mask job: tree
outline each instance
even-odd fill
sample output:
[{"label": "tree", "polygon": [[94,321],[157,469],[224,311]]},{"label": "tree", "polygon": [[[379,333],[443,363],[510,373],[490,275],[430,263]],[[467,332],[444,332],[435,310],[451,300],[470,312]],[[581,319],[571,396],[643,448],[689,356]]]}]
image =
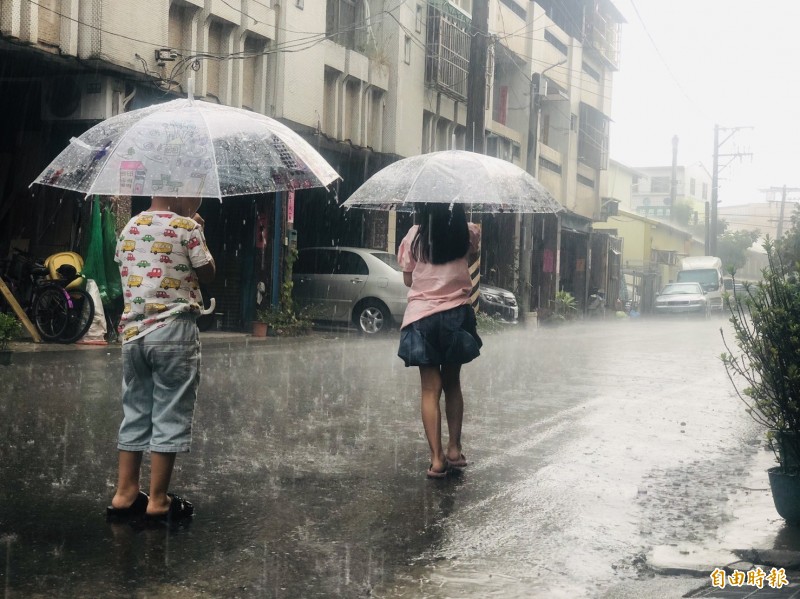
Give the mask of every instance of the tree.
[{"label": "tree", "polygon": [[800,205],[795,207],[791,218],[792,226],[788,229],[777,243],[779,253],[782,261],[790,272],[795,272],[800,270]]},{"label": "tree", "polygon": [[752,230],[748,231],[726,231],[719,236],[717,242],[717,253],[723,264],[723,268],[727,272],[730,268],[739,269],[745,265],[747,258],[746,252],[759,237],[760,234],[758,230]]},{"label": "tree", "polygon": [[695,213],[693,207],[687,203],[677,202],[671,207],[670,213],[671,219],[679,225],[686,227],[692,224],[692,218]]}]

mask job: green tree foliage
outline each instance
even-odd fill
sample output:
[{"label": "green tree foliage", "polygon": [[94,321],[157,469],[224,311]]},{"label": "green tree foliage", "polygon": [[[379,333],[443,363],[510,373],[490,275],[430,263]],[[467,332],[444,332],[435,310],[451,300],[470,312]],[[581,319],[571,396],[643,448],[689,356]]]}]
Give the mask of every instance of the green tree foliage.
[{"label": "green tree foliage", "polygon": [[732,268],[737,270],[741,268],[745,265],[747,257],[746,252],[759,237],[759,230],[751,230],[749,231],[726,231],[720,235],[717,240],[717,254],[723,263],[723,267],[726,272]]},{"label": "green tree foliage", "polygon": [[782,261],[792,273],[800,270],[800,204],[796,206],[791,218],[792,226],[783,235],[777,244],[779,253]]},{"label": "green tree foliage", "polygon": [[673,222],[684,227],[695,224],[694,211],[693,207],[686,203],[680,202],[676,202],[672,207],[670,211],[670,216]]}]

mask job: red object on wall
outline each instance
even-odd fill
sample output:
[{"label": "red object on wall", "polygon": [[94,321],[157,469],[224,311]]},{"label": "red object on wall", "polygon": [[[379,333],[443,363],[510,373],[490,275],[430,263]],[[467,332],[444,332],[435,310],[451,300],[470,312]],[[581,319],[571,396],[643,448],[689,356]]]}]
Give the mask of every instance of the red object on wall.
[{"label": "red object on wall", "polygon": [[508,86],[501,86],[499,90],[498,122],[504,125],[506,124],[507,111],[508,105]]}]

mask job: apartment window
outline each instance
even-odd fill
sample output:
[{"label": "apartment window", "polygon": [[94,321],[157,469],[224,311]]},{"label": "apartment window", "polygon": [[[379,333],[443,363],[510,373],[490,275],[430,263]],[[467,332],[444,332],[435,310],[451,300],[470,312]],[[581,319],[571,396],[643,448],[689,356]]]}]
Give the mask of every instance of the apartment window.
[{"label": "apartment window", "polygon": [[364,20],[363,11],[363,2],[354,0],[327,0],[326,25],[326,34],[336,43],[353,50],[361,50],[365,42],[365,28],[356,26]]},{"label": "apartment window", "polygon": [[526,9],[522,7],[514,0],[500,0],[501,3],[506,6],[515,14],[519,17],[524,20],[527,18],[527,13]]},{"label": "apartment window", "polygon": [[410,36],[405,36],[404,45],[404,60],[406,64],[410,64],[411,60],[411,49],[412,41]]},{"label": "apartment window", "polygon": [[593,180],[580,174],[576,177],[578,182],[588,187],[593,188],[594,188],[595,184]]},{"label": "apartment window", "polygon": [[601,80],[601,76],[599,72],[590,66],[586,62],[582,62],[582,68],[583,72],[587,73],[591,78],[598,82]]},{"label": "apartment window", "polygon": [[567,45],[562,42],[554,35],[550,31],[546,30],[544,34],[545,40],[558,49],[564,56],[568,55],[568,49]]},{"label": "apartment window", "polygon": [[651,192],[656,193],[666,193],[670,192],[670,177],[652,177],[651,182]]},{"label": "apartment window", "polygon": [[422,31],[423,13],[423,8],[421,4],[416,4],[416,10],[415,29],[418,33]]},{"label": "apartment window", "polygon": [[539,157],[539,166],[544,169],[549,170],[558,174],[561,174],[562,171],[561,166],[553,162],[542,157]]},{"label": "apartment window", "polygon": [[603,113],[585,103],[580,103],[580,110],[578,144],[578,158],[581,162],[594,169],[606,169],[608,158],[609,120]]},{"label": "apartment window", "polygon": [[[470,45],[469,20],[459,11],[448,3],[438,5],[431,2],[428,6],[426,29],[426,64],[425,71],[426,83],[450,96],[460,100],[466,100]],[[487,78],[487,85],[491,79]]]},{"label": "apartment window", "polygon": [[296,0],[296,7],[302,10],[304,7],[304,0]]},{"label": "apartment window", "polygon": [[693,196],[695,195],[696,186],[696,182],[694,178],[690,178],[690,195]]},{"label": "apartment window", "polygon": [[708,198],[708,184],[703,182],[702,187],[702,199],[705,200]]}]

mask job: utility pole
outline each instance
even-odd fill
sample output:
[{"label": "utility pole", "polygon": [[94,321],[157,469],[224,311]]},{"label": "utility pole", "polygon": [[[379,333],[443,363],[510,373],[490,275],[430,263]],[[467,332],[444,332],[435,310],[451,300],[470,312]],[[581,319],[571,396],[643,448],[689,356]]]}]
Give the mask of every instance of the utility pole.
[{"label": "utility pole", "polygon": [[781,201],[778,221],[777,222],[775,241],[782,239],[784,225],[785,213],[785,205],[788,198],[788,194],[792,194],[800,192],[800,188],[789,188],[785,184],[781,187],[772,187],[760,190],[769,194],[767,199],[771,202],[776,192],[781,192]]},{"label": "utility pole", "polygon": [[672,139],[672,165],[670,191],[670,212],[671,220],[674,220],[675,216],[674,209],[677,196],[677,170],[678,148],[678,143],[679,139],[677,135],[674,135]]},{"label": "utility pole", "polygon": [[[714,143],[712,179],[710,221],[709,228],[710,233],[708,243],[709,250],[709,255],[715,256],[717,252],[718,220],[717,212],[719,179],[720,168],[719,163],[719,159],[723,157],[727,157],[731,159],[721,168],[726,168],[734,159],[749,156],[752,158],[752,153],[737,152],[726,154],[720,154],[721,146],[725,143],[738,131],[744,129],[750,129],[753,127],[737,127],[725,128],[715,125],[714,130]],[[730,132],[721,142],[719,138],[720,131],[725,131]]]},{"label": "utility pole", "polygon": [[488,47],[488,25],[489,7],[488,0],[473,0],[472,7],[472,18],[470,28],[470,47],[466,117],[466,149],[481,154],[485,153],[485,127],[487,59]]}]

